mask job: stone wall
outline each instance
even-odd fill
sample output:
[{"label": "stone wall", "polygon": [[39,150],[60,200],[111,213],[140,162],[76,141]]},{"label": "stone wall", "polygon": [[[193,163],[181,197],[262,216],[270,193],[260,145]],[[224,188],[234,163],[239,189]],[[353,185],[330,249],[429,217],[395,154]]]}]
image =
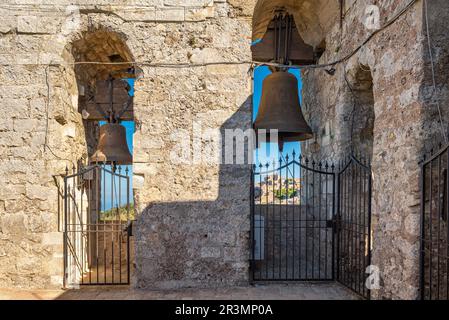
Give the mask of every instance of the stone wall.
[{"label": "stone wall", "polygon": [[[0,287],[36,287],[61,286],[63,271],[62,236],[58,227],[58,217],[61,201],[58,192],[62,183],[60,175],[65,173],[66,166],[71,171],[76,162],[87,155],[81,117],[76,108],[77,88],[73,85],[74,73],[62,67],[53,66],[48,68],[32,65],[7,65],[0,68],[0,106],[3,117],[0,128]],[[23,33],[14,35],[1,35],[0,40],[0,52],[5,61],[14,50],[19,54],[39,55],[40,37]]]},{"label": "stone wall", "polygon": [[[419,281],[419,160],[427,146],[433,143],[438,131],[436,107],[428,103],[429,87],[429,68],[423,16],[423,1],[419,1],[392,25],[375,36],[372,40],[345,63],[337,65],[335,75],[331,76],[322,70],[303,70],[305,114],[316,134],[314,140],[303,144],[304,153],[311,153],[324,158],[331,157],[339,158],[351,150],[351,146],[360,142],[364,130],[370,126],[369,122],[374,120],[372,144],[373,192],[373,256],[372,263],[380,268],[381,288],[373,291],[373,298],[392,299],[414,299],[418,297]],[[347,9],[341,28],[338,22],[326,36],[326,49],[319,63],[331,62],[351,52],[373,31],[366,28],[361,17],[365,16],[366,1],[357,1]],[[429,19],[434,39],[433,44],[436,55],[439,95],[447,103],[447,72],[443,70],[447,56],[447,42],[444,35],[443,16],[447,16],[447,3],[443,1],[429,1]],[[363,83],[357,76],[360,72],[371,73],[372,83],[374,118],[366,123],[372,116],[367,104],[358,97],[360,87]],[[380,11],[380,25],[386,22],[404,7],[404,1],[385,1],[378,4]],[[355,105],[355,132],[352,141],[350,129]],[[444,118],[447,119],[447,108],[443,105]],[[365,119],[359,119],[364,113]]]},{"label": "stone wall", "polygon": [[[62,235],[58,230],[58,190],[54,179],[79,160],[87,158],[86,133],[78,108],[79,79],[75,72],[105,71],[98,68],[78,70],[70,63],[81,60],[71,48],[73,44],[100,30],[119,39],[129,51],[128,57],[138,61],[142,77],[136,83],[134,114],[137,131],[134,138],[134,175],[135,199],[139,214],[135,229],[136,245],[136,271],[133,284],[142,288],[244,284],[248,281],[250,210],[249,196],[250,172],[246,165],[204,164],[200,153],[221,145],[219,139],[199,140],[194,136],[201,121],[203,130],[215,129],[214,133],[236,128],[247,129],[251,124],[251,91],[248,65],[212,65],[189,68],[152,67],[148,64],[166,64],[246,61],[250,59],[251,23],[255,0],[146,0],[113,2],[100,0],[91,5],[76,1],[78,8],[66,13],[66,8],[73,1],[59,0],[49,6],[39,0],[34,7],[8,0],[0,5],[0,109],[5,116],[0,122],[0,287],[43,287],[60,286],[62,282]],[[434,101],[422,1],[420,0],[393,24],[378,34],[349,60],[337,65],[333,76],[320,69],[303,70],[304,87],[303,92],[304,112],[316,134],[315,139],[302,145],[304,152],[319,158],[338,158],[347,153],[354,141],[372,153],[373,179],[373,264],[379,266],[381,273],[381,289],[372,293],[375,298],[412,299],[418,297],[419,173],[418,160],[438,136],[437,112]],[[374,31],[363,24],[368,1],[346,1],[342,25],[336,18],[334,24],[319,25],[320,31],[307,34],[307,25],[301,26],[303,38],[327,48],[319,62],[331,62],[351,52]],[[437,91],[444,121],[449,117],[446,105],[449,99],[447,72],[448,50],[446,18],[449,13],[447,0],[431,0],[429,4],[429,24],[436,67]],[[405,5],[403,0],[376,1],[380,9],[380,26],[387,21]],[[312,11],[300,14],[305,17],[328,17],[327,6],[307,6],[308,1],[297,1]],[[180,154],[174,153],[180,140],[189,142],[193,149],[187,156],[188,163],[179,163]],[[356,124],[352,126],[352,113],[357,113]]]},{"label": "stone wall", "polygon": [[[137,82],[134,111],[138,129],[135,135],[134,174],[135,195],[140,215],[135,227],[136,243],[136,264],[135,285],[141,288],[167,288],[191,286],[216,286],[246,284],[248,280],[250,192],[250,171],[248,166],[238,165],[221,165],[212,161],[209,165],[205,154],[201,155],[210,144],[218,148],[220,140],[198,141],[199,131],[216,130],[222,134],[228,129],[248,129],[251,125],[251,88],[247,65],[212,65],[186,69],[142,67],[145,77]],[[143,53],[135,59],[150,59],[161,62],[202,64],[217,61],[238,61],[250,59],[249,47],[251,18],[240,15],[239,9],[225,2],[217,2],[209,10],[211,20],[192,23],[147,25],[138,31],[145,34],[145,47],[134,51]],[[182,141],[193,147],[185,159],[177,151],[177,145]]]},{"label": "stone wall", "polygon": [[[175,144],[173,134],[178,128],[192,134],[193,121],[202,120],[204,131],[211,128],[220,130],[251,127],[251,114],[249,65],[215,65],[190,68],[152,68],[146,64],[198,64],[217,61],[230,62],[250,59],[250,42],[252,5],[248,1],[202,0],[147,0],[127,2],[95,1],[95,5],[76,0],[77,7],[68,7],[73,1],[59,0],[50,5],[39,1],[35,6],[9,1],[3,1],[0,10],[0,63],[0,89],[1,109],[6,116],[0,126],[0,173],[0,287],[34,287],[45,288],[62,285],[62,233],[58,232],[58,196],[53,177],[64,173],[66,167],[87,156],[86,139],[92,152],[90,124],[86,133],[78,107],[78,93],[85,90],[85,84],[112,69],[96,65],[74,67],[73,62],[105,60],[105,54],[117,48],[108,39],[104,46],[89,35],[102,33],[124,45],[129,50],[122,55],[127,59],[143,62],[140,78],[136,83],[134,113],[137,131],[134,138],[134,181],[136,205],[140,212],[135,228],[136,248],[136,265],[135,284],[140,287],[204,286],[246,283],[248,278],[249,242],[249,193],[250,171],[248,166],[195,163],[180,165],[169,157]],[[184,140],[194,139],[185,135]],[[50,101],[46,98],[50,89]],[[46,140],[49,147],[43,148]]]}]

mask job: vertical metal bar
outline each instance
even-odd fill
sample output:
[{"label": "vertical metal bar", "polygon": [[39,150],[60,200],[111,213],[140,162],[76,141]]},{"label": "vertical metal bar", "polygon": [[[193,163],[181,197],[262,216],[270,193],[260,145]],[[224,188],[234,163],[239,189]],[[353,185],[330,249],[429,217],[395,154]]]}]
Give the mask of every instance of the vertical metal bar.
[{"label": "vertical metal bar", "polygon": [[267,161],[266,168],[266,174],[265,181],[266,199],[264,219],[264,251],[263,262],[262,262],[265,269],[265,279],[269,279],[268,266],[268,252],[269,248],[268,243],[268,234],[270,229],[269,224],[270,223],[269,216],[270,207],[269,202],[270,204],[269,193],[269,183],[268,185],[269,177],[268,178],[269,170],[269,164]]},{"label": "vertical metal bar", "polygon": [[[371,256],[372,252],[371,247],[371,237],[372,217],[372,173],[371,164],[369,164],[369,168],[368,175],[369,173],[368,182],[368,266],[371,265]],[[370,291],[367,287],[367,298],[370,299]]]},{"label": "vertical metal bar", "polygon": [[315,196],[315,190],[316,186],[315,181],[315,170],[316,170],[315,166],[315,162],[313,160],[312,165],[313,168],[312,173],[312,279],[316,278],[315,277],[315,253],[316,255],[315,248],[315,242],[316,234],[315,236],[316,226],[316,217]]},{"label": "vertical metal bar", "polygon": [[279,279],[283,278],[281,272],[282,268],[282,219],[281,215],[282,211],[282,161],[280,158],[279,165],[279,211],[278,216],[279,216],[278,220],[279,224],[279,241],[278,254],[279,262],[278,260],[279,275]]},{"label": "vertical metal bar", "polygon": [[351,182],[351,167],[350,165],[345,173],[346,187],[347,188],[345,196],[346,196],[346,203],[345,218],[343,222],[345,233],[345,262],[344,267],[345,267],[344,271],[345,283],[349,286],[349,263],[349,238],[350,234],[349,229],[349,222],[351,207],[351,186],[350,188]]},{"label": "vertical metal bar", "polygon": [[[92,247],[91,249],[92,243],[91,244],[92,235],[91,231],[92,225],[92,180],[91,178],[88,182],[89,195],[88,196],[88,216],[87,220],[88,224],[87,230],[88,240],[87,247],[88,245],[88,264],[89,280],[89,284],[92,284],[92,274],[91,270],[92,262]],[[89,169],[89,174],[93,174],[93,169]]]},{"label": "vertical metal bar", "polygon": [[348,262],[348,277],[349,285],[354,291],[354,278],[352,270],[354,266],[353,261],[354,253],[353,255],[354,243],[354,234],[353,230],[354,224],[353,226],[354,220],[354,189],[355,191],[354,182],[355,165],[353,161],[351,165],[350,178],[350,192],[349,194],[350,198],[350,202],[349,206],[350,208],[348,218],[348,251],[349,255]]},{"label": "vertical metal bar", "polygon": [[103,265],[104,270],[103,268],[104,273],[103,277],[104,279],[104,283],[107,283],[107,264],[106,239],[107,235],[106,218],[105,214],[106,210],[106,185],[107,187],[106,181],[106,177],[107,171],[104,163],[103,172],[103,176],[104,182],[103,186],[104,190],[103,195],[103,201],[102,205],[103,211],[103,230],[102,234],[103,238],[102,237],[103,249],[103,260],[104,258]]},{"label": "vertical metal bar", "polygon": [[[113,220],[110,223],[111,229],[110,227],[111,237],[111,273],[112,283],[114,283],[114,275],[115,271],[114,264],[114,247],[115,241],[114,243],[115,223],[117,223]],[[112,163],[111,168],[111,215],[112,219],[116,218],[115,217],[114,211],[115,207],[114,201],[115,183],[115,175],[116,165]]]},{"label": "vertical metal bar", "polygon": [[255,218],[255,165],[253,165],[251,169],[251,184],[250,195],[251,201],[250,199],[251,213],[250,221],[251,225],[251,230],[250,234],[251,238],[250,244],[251,242],[251,255],[250,266],[251,266],[250,270],[251,280],[255,280],[255,270],[254,272],[255,266],[255,228],[254,230],[255,224],[254,220]]},{"label": "vertical metal bar", "polygon": [[296,202],[295,200],[298,195],[297,192],[296,188],[295,161],[296,161],[295,156],[295,152],[293,149],[293,161],[292,163],[293,167],[292,171],[293,179],[293,198],[292,219],[292,251],[292,275],[293,275],[292,279],[296,279],[296,275],[295,256],[296,244],[295,239],[296,227],[296,223],[295,210]]},{"label": "vertical metal bar", "polygon": [[[340,192],[339,217],[338,216],[339,221],[338,226],[339,224],[338,238],[339,236],[339,251],[338,255],[339,273],[339,281],[343,283],[343,279],[344,273],[343,275],[344,261],[344,233],[343,216],[345,208],[346,198],[346,181],[344,171],[341,171],[339,175]],[[343,166],[342,164],[342,168],[344,168]]]},{"label": "vertical metal bar", "polygon": [[68,222],[67,218],[68,212],[68,205],[67,200],[68,202],[67,181],[67,175],[68,173],[66,169],[66,175],[64,178],[64,223],[63,244],[63,258],[64,256],[63,267],[64,271],[63,278],[63,287],[65,288],[67,287],[68,259],[68,252],[67,248],[68,242],[67,236],[68,237]]},{"label": "vertical metal bar", "polygon": [[72,250],[74,250],[68,247],[72,245],[71,244],[73,231],[72,228],[73,228],[72,221],[71,207],[72,205],[72,195],[70,185],[70,180],[68,180],[68,197],[67,199],[68,203],[67,218],[68,216],[67,225],[67,236],[68,262],[67,269],[68,267],[67,275],[69,283],[67,284],[71,285],[73,284],[71,280],[71,275],[73,270],[72,261],[72,255],[73,257]]},{"label": "vertical metal bar", "polygon": [[449,201],[449,149],[446,149],[445,154],[446,152],[446,171],[445,178],[447,180],[443,182],[446,184],[446,204],[447,205],[443,206],[446,212],[444,212],[446,219],[446,253],[446,258],[445,256],[446,262],[446,300],[449,300],[449,211],[449,205],[447,204]]},{"label": "vertical metal bar", "polygon": [[[321,193],[323,192],[322,187],[323,189],[322,182],[323,173],[318,173],[319,188],[318,189],[318,279],[321,279],[321,245],[322,247],[321,238],[321,234],[323,219],[322,221],[321,203],[322,199],[321,198]],[[319,164],[319,168],[320,172],[323,169],[321,163]]]},{"label": "vertical metal bar", "polygon": [[351,201],[350,222],[349,226],[350,230],[350,241],[349,245],[350,259],[349,258],[350,264],[350,270],[349,274],[350,278],[350,285],[355,291],[355,275],[353,271],[355,266],[354,258],[355,254],[355,239],[354,228],[355,208],[355,198],[356,186],[353,184],[356,180],[356,172],[357,166],[354,160],[351,170]]},{"label": "vertical metal bar", "polygon": [[344,237],[343,216],[345,208],[346,198],[346,179],[343,170],[339,175],[340,191],[340,195],[339,214],[338,218],[339,220],[338,224],[339,228],[338,234],[339,240],[339,247],[338,245],[339,250],[338,257],[339,271],[339,275],[338,277],[339,281],[343,283],[343,277],[344,259],[343,261],[344,253]]},{"label": "vertical metal bar", "polygon": [[341,256],[341,272],[342,282],[346,285],[347,285],[346,278],[346,272],[347,254],[346,241],[347,237],[346,228],[346,221],[348,196],[348,182],[347,173],[348,169],[347,167],[343,174],[344,194],[343,202],[342,206],[341,227],[341,234],[342,238],[341,251],[342,255]]},{"label": "vertical metal bar", "polygon": [[[332,212],[334,216],[335,221],[334,226],[335,230],[333,230],[333,239],[336,243],[336,245],[334,241],[333,246],[332,271],[334,279],[340,280],[340,238],[341,240],[340,233],[340,226],[341,200],[340,202],[341,196],[341,191],[342,191],[340,175],[340,166],[338,165],[337,173],[334,172],[333,185],[333,191],[334,195],[333,208]],[[334,254],[335,248],[336,246],[336,259]],[[339,188],[336,190],[336,186]],[[334,203],[336,199],[337,203]]]},{"label": "vertical metal bar", "polygon": [[[73,255],[72,259],[74,260],[73,267],[74,275],[76,276],[76,271],[78,266],[77,263],[77,246],[78,228],[76,224],[77,215],[76,196],[76,184],[75,167],[73,167],[72,172],[72,185],[73,187],[71,188],[72,192],[72,208],[73,206],[72,222],[71,222],[74,232],[72,232],[73,242],[72,240],[73,251]],[[78,280],[76,277],[77,284],[78,284]]]},{"label": "vertical metal bar", "polygon": [[355,246],[354,250],[355,254],[355,262],[357,273],[355,276],[355,281],[356,289],[359,294],[361,290],[360,286],[361,280],[362,275],[360,261],[360,238],[361,240],[360,232],[361,234],[360,225],[361,223],[360,218],[361,210],[360,206],[361,194],[361,185],[360,181],[361,171],[361,166],[357,162],[356,171],[356,205],[355,228]]},{"label": "vertical metal bar", "polygon": [[[321,245],[322,247],[321,239],[322,219],[322,215],[321,208],[322,210],[322,205],[321,201],[322,201],[321,197],[322,189],[322,176],[324,176],[320,173],[318,173],[319,188],[318,189],[318,241],[318,278],[321,279]],[[321,162],[319,165],[319,170],[321,171],[322,169]]]},{"label": "vertical metal bar", "polygon": [[366,230],[368,225],[367,222],[367,212],[366,208],[367,190],[366,184],[367,176],[367,170],[364,168],[361,173],[361,188],[362,192],[361,197],[362,195],[361,204],[361,215],[362,213],[361,221],[362,225],[361,227],[362,237],[360,245],[361,247],[360,251],[361,257],[360,257],[362,268],[361,272],[362,276],[361,291],[364,294],[366,290],[365,282],[366,280],[365,276],[365,272],[367,267],[365,254],[366,250],[367,240],[368,235]]},{"label": "vertical metal bar", "polygon": [[[326,182],[325,191],[325,217],[326,221],[325,238],[325,272],[325,279],[329,278],[328,273],[328,244],[328,235],[327,220],[329,220],[329,207],[328,202],[329,192],[328,188],[330,175],[326,175],[325,178],[325,184]],[[326,171],[328,171],[328,168],[326,164]]]},{"label": "vertical metal bar", "polygon": [[[84,189],[84,185],[85,184],[81,183],[81,191],[80,198],[81,196],[80,205],[80,211],[79,220],[81,230],[80,235],[81,245],[80,243],[81,257],[81,266],[80,270],[81,274],[81,284],[84,284],[84,238],[83,217],[83,205]],[[82,183],[82,174],[78,176],[78,178]]]},{"label": "vertical metal bar", "polygon": [[440,240],[441,240],[440,236],[441,222],[440,224],[441,218],[440,219],[441,205],[441,192],[440,188],[441,184],[441,155],[442,157],[441,153],[438,157],[438,176],[437,174],[438,180],[437,178],[438,184],[437,189],[438,193],[437,202],[437,225],[438,229],[437,236],[437,300],[440,300]]},{"label": "vertical metal bar", "polygon": [[272,278],[273,280],[275,276],[274,271],[275,273],[275,248],[274,250],[275,244],[275,213],[276,209],[275,192],[275,179],[274,179],[276,171],[276,160],[273,159],[273,175],[272,180],[273,190],[272,209],[273,207],[272,214],[271,226],[272,240],[271,246],[272,256],[271,254],[272,260]]},{"label": "vertical metal bar", "polygon": [[96,192],[95,201],[96,209],[95,232],[95,238],[96,244],[95,249],[96,271],[96,282],[98,285],[99,281],[99,236],[100,204],[101,198],[100,192],[101,192],[100,188],[102,179],[101,174],[102,174],[97,163],[95,166],[95,194]]},{"label": "vertical metal bar", "polygon": [[364,168],[359,164],[358,166],[359,170],[358,175],[359,181],[357,185],[358,195],[358,207],[357,205],[358,210],[357,221],[357,248],[356,253],[357,251],[357,265],[359,270],[358,287],[358,292],[363,292],[363,278],[365,274],[365,271],[363,267],[363,252],[364,252],[363,248],[365,229],[365,220],[363,217],[363,210],[362,206],[363,196],[363,176]]},{"label": "vertical metal bar", "polygon": [[119,167],[119,171],[118,180],[119,187],[118,208],[119,206],[118,213],[118,219],[119,229],[117,233],[117,239],[119,247],[119,283],[122,283],[122,235],[124,228],[124,226],[122,222],[121,212],[122,208],[122,202],[121,183],[123,178],[121,174],[121,167]]},{"label": "vertical metal bar", "polygon": [[365,256],[366,248],[368,241],[369,234],[367,232],[368,225],[367,218],[368,214],[367,209],[367,201],[366,201],[368,193],[367,183],[367,179],[368,175],[367,174],[368,170],[364,169],[361,174],[362,178],[361,184],[362,196],[363,197],[362,204],[362,235],[363,238],[361,242],[361,254],[362,268],[361,272],[363,276],[362,277],[362,286],[361,291],[364,297],[367,287],[366,289],[365,283],[366,279],[365,277],[365,273],[367,266],[367,257]]},{"label": "vertical metal bar", "polygon": [[[127,229],[127,233],[126,237],[127,243],[127,253],[126,251],[127,257],[127,284],[130,284],[130,272],[131,274],[130,267],[130,230],[131,229]],[[127,213],[128,221],[127,226],[128,228],[130,227],[129,222],[130,200],[130,193],[129,195],[130,189],[130,178],[128,175],[128,170],[126,174],[127,176],[127,189],[126,187],[127,193]],[[134,210],[136,210],[135,207]]]},{"label": "vertical metal bar", "polygon": [[359,204],[360,190],[359,179],[360,165],[357,163],[355,163],[355,183],[354,198],[355,196],[354,203],[355,201],[354,208],[354,216],[353,218],[354,222],[353,226],[354,234],[354,247],[353,251],[354,259],[354,285],[356,292],[361,292],[359,291],[360,277],[360,269],[358,255],[359,257],[359,214],[360,216]]},{"label": "vertical metal bar", "polygon": [[346,236],[345,223],[345,219],[347,208],[347,193],[348,195],[347,186],[347,180],[346,173],[348,169],[347,169],[341,174],[342,180],[343,195],[341,207],[340,226],[340,236],[341,240],[340,253],[340,266],[341,268],[340,272],[341,282],[346,284],[345,280],[346,256]]},{"label": "vertical metal bar", "polygon": [[359,167],[358,163],[354,161],[353,185],[353,207],[352,226],[352,230],[353,234],[352,239],[352,256],[353,274],[352,278],[354,291],[358,292],[357,287],[358,289],[358,280],[359,274],[357,262],[357,257],[358,253],[357,248],[358,234],[358,230],[357,226],[358,222],[358,197],[359,193],[358,176]]},{"label": "vertical metal bar", "polygon": [[299,275],[299,279],[303,280],[301,264],[302,266],[302,236],[303,232],[302,228],[303,220],[303,194],[302,196],[304,184],[303,179],[303,169],[301,165],[302,165],[302,156],[300,156],[299,159],[299,164],[298,168],[299,174],[299,196],[298,200],[299,210],[299,217],[298,234],[299,242],[298,263]]},{"label": "vertical metal bar", "polygon": [[[259,186],[260,190],[259,209],[258,216],[257,214],[258,220],[256,226],[257,231],[258,229],[259,240],[258,238],[259,242],[258,248],[259,248],[258,256],[258,260],[261,261],[261,254],[262,250],[261,243],[262,243],[261,238],[262,227],[261,225],[262,219],[261,219],[263,211],[262,198],[262,176],[263,168],[262,164],[260,164],[259,169]],[[262,268],[263,267],[259,268],[259,279],[262,279]]]},{"label": "vertical metal bar", "polygon": [[[336,185],[335,176],[336,178],[335,172],[335,168],[333,164],[332,164],[331,168],[332,174],[332,195],[331,199],[332,203],[331,209],[332,207],[332,213],[331,211],[333,223],[331,230],[331,241],[332,241],[330,249],[331,249],[331,271],[332,273],[331,278],[334,282],[335,278],[335,266],[336,268],[335,261],[335,232],[339,229],[335,230],[333,229],[336,228],[335,221],[336,216],[335,209],[336,204],[335,202],[335,198],[336,196],[338,200],[338,194],[336,194]],[[337,219],[337,223],[338,225],[338,221]],[[326,234],[327,236],[327,232],[326,230]],[[326,248],[328,247],[326,244]]]},{"label": "vertical metal bar", "polygon": [[[306,169],[304,173],[306,182],[305,183],[305,232],[304,230],[305,238],[305,262],[304,260],[305,268],[305,279],[308,279],[308,228],[308,205],[309,199],[308,194],[309,190],[308,179],[308,169]],[[308,161],[306,158],[306,167],[308,167]]]},{"label": "vertical metal bar", "polygon": [[430,189],[429,193],[430,197],[429,206],[430,206],[429,215],[429,236],[430,240],[429,245],[429,292],[430,296],[429,299],[432,300],[432,263],[433,247],[432,243],[433,243],[432,221],[432,212],[433,190],[433,160],[431,160],[429,164],[430,170],[429,169],[430,175]]},{"label": "vertical metal bar", "polygon": [[285,251],[285,279],[288,279],[288,246],[289,241],[288,238],[288,229],[289,231],[288,225],[288,221],[289,193],[289,180],[288,175],[289,165],[288,160],[289,162],[288,155],[287,154],[285,171],[286,177],[285,181],[286,183],[286,195],[285,216],[285,238],[286,242]]},{"label": "vertical metal bar", "polygon": [[425,169],[426,165],[424,162],[421,166],[420,175],[420,209],[421,213],[420,220],[421,229],[420,250],[420,292],[421,300],[425,300],[425,267],[424,269],[425,261],[425,203]]}]

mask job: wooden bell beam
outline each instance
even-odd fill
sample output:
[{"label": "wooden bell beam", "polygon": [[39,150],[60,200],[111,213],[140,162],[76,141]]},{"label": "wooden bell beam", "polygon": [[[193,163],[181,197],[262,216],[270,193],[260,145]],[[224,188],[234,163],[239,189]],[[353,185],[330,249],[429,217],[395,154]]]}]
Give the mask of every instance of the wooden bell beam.
[{"label": "wooden bell beam", "polygon": [[[289,55],[290,59],[293,64],[297,64],[306,65],[315,63],[315,53],[313,47],[306,44],[301,37],[295,25],[293,23],[292,32],[292,36],[291,49]],[[276,22],[272,21],[269,26],[263,38],[259,42],[255,44],[251,47],[253,60],[263,62],[271,62],[274,58],[274,51],[273,53],[275,34],[275,23]]]}]

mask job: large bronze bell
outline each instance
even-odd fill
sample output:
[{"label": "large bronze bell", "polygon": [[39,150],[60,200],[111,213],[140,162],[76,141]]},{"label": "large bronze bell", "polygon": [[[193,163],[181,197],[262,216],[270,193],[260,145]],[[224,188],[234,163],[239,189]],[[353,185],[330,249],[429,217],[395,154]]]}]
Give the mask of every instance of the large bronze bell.
[{"label": "large bronze bell", "polygon": [[266,77],[263,83],[262,96],[257,117],[253,126],[257,131],[261,129],[267,129],[266,141],[270,142],[270,134],[269,130],[278,130],[278,137],[279,147],[282,152],[284,142],[304,141],[312,138],[313,134],[312,130],[305,120],[301,110],[298,92],[298,82],[296,78],[293,74],[286,72],[281,71],[273,73]]},{"label": "large bronze bell", "polygon": [[96,163],[94,162],[106,163],[110,164],[113,163],[116,165],[132,165],[132,156],[129,150],[126,139],[126,131],[125,127],[119,124],[115,123],[109,123],[100,127],[100,134],[98,146],[96,151],[91,158],[91,162]]}]

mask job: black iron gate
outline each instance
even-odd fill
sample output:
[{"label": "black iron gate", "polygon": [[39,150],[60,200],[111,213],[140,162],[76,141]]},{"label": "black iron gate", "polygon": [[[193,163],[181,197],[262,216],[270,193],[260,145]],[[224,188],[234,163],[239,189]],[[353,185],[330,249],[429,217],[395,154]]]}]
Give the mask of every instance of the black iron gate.
[{"label": "black iron gate", "polygon": [[251,273],[253,281],[338,281],[364,297],[369,298],[369,291],[365,285],[367,267],[370,263],[371,251],[371,171],[368,165],[352,157],[338,169],[330,162],[318,162],[297,156],[294,152],[291,157],[287,156],[271,163],[259,164],[253,167],[252,200],[252,248]]},{"label": "black iron gate", "polygon": [[367,276],[368,268],[371,263],[371,200],[372,196],[371,187],[371,169],[368,164],[351,156],[340,169],[338,175],[338,203],[336,216],[337,228],[337,280],[355,292],[366,298],[370,298],[370,291],[367,285]]},{"label": "black iron gate", "polygon": [[421,259],[420,264],[421,268],[421,298],[424,300],[449,300],[449,235],[448,212],[449,184],[448,174],[449,168],[449,145],[447,145],[432,153],[429,159],[425,159],[421,164],[421,177],[420,181],[421,201]]},{"label": "black iron gate", "polygon": [[334,236],[332,219],[335,206],[335,179],[334,166],[328,163],[319,163],[298,157],[293,153],[291,160],[288,155],[278,163],[262,164],[254,168],[252,230],[253,230],[252,277],[254,281],[267,281],[279,280],[283,281],[302,280],[309,280],[318,281],[334,279]]},{"label": "black iron gate", "polygon": [[130,202],[130,180],[127,167],[123,173],[121,168],[102,165],[92,165],[77,171],[73,168],[73,173],[69,175],[68,168],[64,181],[64,207],[63,214],[64,236],[64,287],[71,287],[82,285],[125,285],[130,283],[130,236],[132,216],[132,208]]}]

